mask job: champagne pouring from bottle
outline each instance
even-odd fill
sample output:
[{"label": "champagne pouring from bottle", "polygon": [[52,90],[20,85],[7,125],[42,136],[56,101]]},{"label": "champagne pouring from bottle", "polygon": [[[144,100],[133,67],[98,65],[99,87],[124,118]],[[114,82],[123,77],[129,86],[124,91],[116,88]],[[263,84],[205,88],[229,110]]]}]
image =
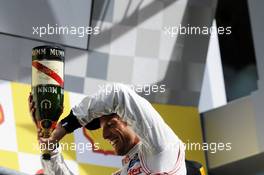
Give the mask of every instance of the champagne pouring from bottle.
[{"label": "champagne pouring from bottle", "polygon": [[[55,128],[63,109],[64,91],[64,50],[57,46],[39,46],[32,49],[32,88],[31,90],[36,109],[36,115],[37,127],[41,129],[42,134],[44,138],[49,138],[52,132]],[[51,150],[46,148],[47,149],[42,149],[42,158],[48,160],[52,157],[50,156]]]}]

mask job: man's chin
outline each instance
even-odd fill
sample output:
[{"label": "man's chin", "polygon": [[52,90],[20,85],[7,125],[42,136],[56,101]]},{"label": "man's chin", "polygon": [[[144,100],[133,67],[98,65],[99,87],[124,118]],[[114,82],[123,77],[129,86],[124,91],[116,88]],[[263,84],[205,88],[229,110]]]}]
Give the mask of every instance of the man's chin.
[{"label": "man's chin", "polygon": [[117,149],[115,149],[115,154],[121,156],[122,156],[126,155],[128,151],[121,150]]}]

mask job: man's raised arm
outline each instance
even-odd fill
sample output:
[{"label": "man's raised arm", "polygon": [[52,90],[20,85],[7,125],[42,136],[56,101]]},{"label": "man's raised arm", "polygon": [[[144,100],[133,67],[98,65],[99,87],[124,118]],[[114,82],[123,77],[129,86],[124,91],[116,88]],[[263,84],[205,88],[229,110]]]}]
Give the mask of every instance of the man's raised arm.
[{"label": "man's raised arm", "polygon": [[165,149],[173,144],[175,145],[179,144],[180,140],[178,138],[171,129],[164,121],[159,114],[146,99],[142,98],[138,94],[128,87],[122,84],[110,84],[112,85],[107,85],[97,93],[95,95],[84,98],[80,104],[76,106],[72,109],[73,113],[78,119],[79,122],[84,126],[96,118],[113,113],[115,113],[121,117],[125,121],[130,124],[133,130],[137,133],[140,138],[142,143],[150,150],[156,153],[162,152]]}]

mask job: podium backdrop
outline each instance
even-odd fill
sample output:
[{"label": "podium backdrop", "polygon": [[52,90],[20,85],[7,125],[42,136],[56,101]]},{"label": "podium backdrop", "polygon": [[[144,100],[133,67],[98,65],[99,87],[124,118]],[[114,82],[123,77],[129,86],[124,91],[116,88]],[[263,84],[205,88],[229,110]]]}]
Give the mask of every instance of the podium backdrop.
[{"label": "podium backdrop", "polygon": [[[4,81],[0,81],[0,136],[1,140],[0,145],[0,166],[9,168],[26,173],[33,174],[41,169],[40,156],[40,152],[37,148],[37,140],[36,129],[31,120],[27,105],[27,101],[30,90],[31,89],[29,85]],[[64,146],[64,150],[62,152],[67,164],[75,174],[92,175],[108,175],[117,170],[121,165],[121,157],[112,154],[113,151],[110,145],[101,138],[102,132],[99,130],[91,132],[83,129],[78,129],[72,134],[66,136],[61,142]],[[189,142],[202,143],[202,135],[200,121],[200,117],[197,108],[168,105],[153,104],[167,122],[181,139],[185,142]],[[84,95],[75,93],[65,92],[64,111],[61,118],[65,117],[73,106],[83,99]],[[205,157],[203,151],[187,151],[186,155],[188,159],[195,160],[200,162],[205,166]],[[91,143],[97,143],[98,148],[91,149]]]}]

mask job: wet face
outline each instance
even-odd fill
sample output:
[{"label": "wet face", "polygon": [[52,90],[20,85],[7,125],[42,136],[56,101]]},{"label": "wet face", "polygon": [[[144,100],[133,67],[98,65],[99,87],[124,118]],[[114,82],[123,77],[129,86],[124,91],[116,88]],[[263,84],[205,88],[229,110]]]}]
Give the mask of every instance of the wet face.
[{"label": "wet face", "polygon": [[103,138],[107,140],[113,147],[117,155],[124,155],[134,146],[139,142],[139,139],[136,133],[128,126],[126,122],[122,121],[118,115],[115,115],[111,116],[104,116],[100,118],[100,123],[103,130]]}]

